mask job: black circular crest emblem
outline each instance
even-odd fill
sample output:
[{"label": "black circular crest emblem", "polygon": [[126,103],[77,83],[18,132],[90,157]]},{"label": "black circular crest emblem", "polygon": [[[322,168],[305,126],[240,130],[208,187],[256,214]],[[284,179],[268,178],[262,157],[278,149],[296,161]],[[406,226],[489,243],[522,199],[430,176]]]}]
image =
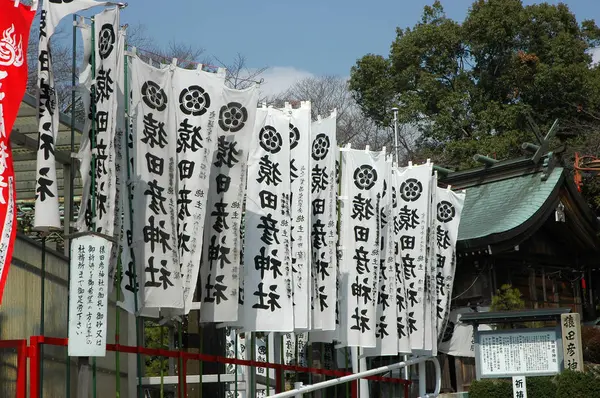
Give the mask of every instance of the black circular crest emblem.
[{"label": "black circular crest emblem", "polygon": [[437,220],[444,223],[448,222],[454,219],[456,213],[455,208],[450,202],[446,201],[441,201],[437,206]]},{"label": "black circular crest emblem", "polygon": [[323,133],[319,133],[315,138],[312,145],[312,158],[315,160],[323,160],[327,155],[329,151],[330,147],[330,141],[327,135]]},{"label": "black circular crest emblem", "polygon": [[219,115],[219,125],[224,131],[229,132],[237,132],[243,128],[248,119],[248,113],[246,108],[241,104],[237,102],[231,102],[221,107]]},{"label": "black circular crest emblem", "polygon": [[376,182],[378,177],[377,172],[372,166],[366,164],[360,166],[355,169],[354,174],[354,182],[357,188],[362,190],[366,190],[370,189],[374,186]]},{"label": "black circular crest emblem", "polygon": [[146,105],[151,108],[157,111],[162,111],[166,109],[167,101],[167,97],[163,89],[156,83],[152,81],[146,81],[143,85],[141,91],[143,100]]},{"label": "black circular crest emblem", "polygon": [[260,146],[266,151],[272,154],[278,153],[281,149],[283,142],[281,135],[273,126],[267,125],[260,130],[259,136]]},{"label": "black circular crest emblem", "polygon": [[179,97],[180,110],[187,115],[199,116],[204,114],[210,106],[211,102],[209,94],[201,87],[197,85],[193,85],[182,90]]},{"label": "black circular crest emblem", "polygon": [[300,133],[297,127],[296,128],[293,124],[289,124],[290,134],[290,149],[294,149],[298,144],[300,137]]},{"label": "black circular crest emblem", "polygon": [[99,54],[101,59],[105,59],[109,57],[113,50],[116,39],[115,31],[111,24],[104,24],[101,29],[99,33],[98,40],[99,40],[98,47]]},{"label": "black circular crest emblem", "polygon": [[422,183],[416,179],[410,178],[403,182],[400,188],[400,196],[404,201],[413,202],[417,200],[421,197],[423,190]]}]

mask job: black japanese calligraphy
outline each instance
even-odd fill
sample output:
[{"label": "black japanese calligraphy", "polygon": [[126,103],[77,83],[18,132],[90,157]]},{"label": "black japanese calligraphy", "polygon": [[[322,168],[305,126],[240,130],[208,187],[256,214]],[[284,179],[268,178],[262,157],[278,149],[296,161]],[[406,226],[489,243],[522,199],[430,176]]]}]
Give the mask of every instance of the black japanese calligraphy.
[{"label": "black japanese calligraphy", "polygon": [[311,174],[311,193],[318,193],[326,189],[329,183],[329,176],[325,167],[321,168],[318,164],[313,167]]},{"label": "black japanese calligraphy", "polygon": [[150,216],[148,220],[148,225],[144,226],[143,231],[143,238],[145,243],[150,243],[151,251],[153,254],[157,244],[161,246],[163,254],[167,253],[167,249],[172,250],[168,242],[170,238],[170,234],[165,231],[165,227],[166,221],[162,220],[159,221],[158,225],[155,224],[155,220],[154,216]]},{"label": "black japanese calligraphy", "polygon": [[272,162],[268,156],[265,155],[260,158],[258,175],[257,182],[262,183],[264,182],[266,185],[273,186],[278,186],[282,181],[281,177],[281,173],[279,169],[279,163]]},{"label": "black japanese calligraphy", "polygon": [[208,251],[209,266],[212,271],[213,267],[213,263],[218,262],[219,268],[222,269],[228,264],[232,264],[228,257],[232,249],[226,246],[226,236],[222,236],[219,243],[217,241],[217,236],[212,235]]},{"label": "black japanese calligraphy", "polygon": [[50,187],[54,184],[54,181],[48,178],[48,172],[51,170],[47,167],[43,167],[38,172],[40,176],[37,181],[36,196],[36,201],[39,197],[42,202],[49,197],[53,197],[56,195],[52,191]]},{"label": "black japanese calligraphy", "polygon": [[178,130],[177,149],[177,153],[185,153],[189,150],[192,152],[196,152],[200,149],[203,148],[202,143],[203,139],[201,135],[201,126],[194,126],[189,123],[189,119],[185,118],[180,124]]},{"label": "black japanese calligraphy", "polygon": [[[263,289],[264,289],[264,283],[258,283],[258,289],[253,295],[258,297],[259,302],[253,305],[252,308],[261,309],[270,309],[273,313],[277,308],[281,309],[278,300],[280,297],[280,295],[276,293],[277,289],[277,285],[270,285],[269,287],[270,293],[265,293]],[[265,303],[265,298],[269,297],[266,304]]]},{"label": "black japanese calligraphy", "polygon": [[[167,289],[174,284],[169,279],[171,272],[167,270],[167,260],[161,260],[161,265],[160,269],[154,267],[154,256],[150,256],[148,259],[148,265],[145,269],[145,273],[149,273],[150,278],[146,280],[145,287],[158,287],[162,286],[164,291]],[[157,282],[155,274],[159,273],[160,271],[160,275]]]},{"label": "black japanese calligraphy", "polygon": [[97,73],[96,78],[96,83],[93,89],[94,95],[94,99],[96,103],[104,103],[105,100],[109,100],[114,91],[113,84],[114,86],[114,82],[111,76],[112,69],[104,70],[104,68],[100,68]]},{"label": "black japanese calligraphy", "polygon": [[142,142],[148,145],[152,148],[156,146],[162,149],[167,145],[167,134],[164,128],[164,122],[160,122],[155,119],[152,113],[148,113],[147,115],[144,115],[143,121],[144,127],[142,132],[143,136],[141,139]]},{"label": "black japanese calligraphy", "polygon": [[371,198],[364,198],[360,192],[359,194],[354,197],[353,201],[353,205],[351,218],[356,219],[359,221],[370,220],[374,214],[374,208],[371,202]]},{"label": "black japanese calligraphy", "polygon": [[229,141],[224,135],[220,135],[217,141],[217,145],[214,165],[218,167],[223,167],[223,165],[228,166],[226,167],[231,168],[240,161],[237,157],[241,155],[241,153],[237,148],[236,150],[237,142],[235,141]]},{"label": "black japanese calligraphy", "polygon": [[420,219],[417,213],[417,209],[409,209],[407,205],[406,205],[399,209],[398,214],[398,227],[399,231],[406,230],[406,231],[410,230],[414,230],[420,223]]}]

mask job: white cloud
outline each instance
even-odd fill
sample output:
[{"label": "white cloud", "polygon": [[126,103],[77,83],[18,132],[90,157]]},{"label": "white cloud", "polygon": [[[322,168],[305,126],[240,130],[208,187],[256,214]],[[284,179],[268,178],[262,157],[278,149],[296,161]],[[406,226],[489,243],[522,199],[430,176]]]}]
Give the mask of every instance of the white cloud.
[{"label": "white cloud", "polygon": [[596,48],[589,49],[588,52],[592,57],[592,66],[595,66],[599,64],[600,62],[600,47],[594,47]]},{"label": "white cloud", "polygon": [[280,66],[274,66],[276,67],[271,67],[259,76],[264,79],[264,83],[260,87],[261,96],[273,96],[281,93],[287,90],[294,84],[299,81],[306,78],[315,77],[312,73],[292,67]]}]

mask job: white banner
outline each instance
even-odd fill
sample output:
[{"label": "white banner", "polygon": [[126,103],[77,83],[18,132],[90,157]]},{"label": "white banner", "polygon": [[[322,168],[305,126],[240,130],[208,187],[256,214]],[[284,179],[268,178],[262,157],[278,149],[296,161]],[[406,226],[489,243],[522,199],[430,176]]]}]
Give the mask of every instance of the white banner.
[{"label": "white banner", "polygon": [[248,179],[245,221],[244,274],[244,318],[243,325],[245,331],[275,331],[288,332],[294,329],[292,295],[290,239],[290,161],[289,118],[282,111],[271,108],[259,108],[257,114],[248,163]]},{"label": "white banner", "polygon": [[458,235],[458,230],[464,205],[465,197],[465,193],[456,193],[448,189],[437,188],[437,193],[436,216],[438,224],[434,234],[437,251],[435,261],[436,266],[435,281],[437,292],[436,315],[437,323],[438,337],[444,330],[451,303],[453,284],[456,268],[456,246]]},{"label": "white banner", "polygon": [[218,121],[215,126],[217,141],[211,164],[207,224],[204,234],[204,246],[202,262],[200,270],[200,281],[202,304],[200,318],[202,322],[234,322],[238,320],[242,286],[241,279],[243,275],[241,256],[243,248],[241,236],[244,198],[246,191],[246,186],[248,155],[255,123],[258,95],[258,89],[253,87],[242,91],[225,88],[222,92],[222,105],[219,110]]},{"label": "white banner", "polygon": [[[113,144],[115,149],[114,158],[114,178],[115,194],[114,198],[113,235],[119,244],[114,244],[109,265],[109,291],[110,293],[115,285],[115,273],[118,269],[118,260],[122,249],[121,243],[125,232],[123,221],[124,200],[128,199],[126,194],[127,190],[124,181],[122,171],[127,168],[124,136],[126,128],[125,111],[124,107],[125,103],[124,77],[124,54],[125,48],[126,28],[122,26],[119,30],[117,42],[117,50],[120,55],[120,59],[118,67],[116,85],[118,93],[117,97],[116,114],[115,133]],[[123,275],[122,267],[120,277],[124,276]]]},{"label": "white banner", "polygon": [[417,166],[410,165],[398,178],[398,209],[395,227],[399,232],[401,265],[404,277],[407,311],[407,329],[410,336],[411,350],[423,350],[425,339],[425,280],[427,273],[427,261],[426,257],[428,217],[430,205],[430,183],[432,176],[432,164]]},{"label": "white banner", "polygon": [[176,175],[177,171],[176,156],[177,140],[176,135],[167,133],[175,124],[177,101],[172,94],[172,73],[171,68],[158,69],[145,64],[137,57],[132,57],[132,82],[133,100],[132,109],[135,116],[134,145],[134,171],[131,175],[138,179],[134,181],[133,245],[136,264],[145,269],[139,284],[144,288],[144,306],[148,308],[168,308],[183,309],[183,290],[179,260],[177,240],[177,208]]},{"label": "white banner", "polygon": [[301,332],[299,333],[289,333],[283,334],[283,343],[284,365],[294,365],[304,367],[308,367],[307,356],[307,347],[309,332]]},{"label": "white banner", "polygon": [[[129,106],[130,112],[129,117],[123,121],[129,124],[129,132],[117,135],[121,139],[121,143],[116,145],[118,150],[122,150],[123,161],[120,170],[120,176],[122,183],[123,196],[122,197],[123,219],[123,233],[120,238],[121,252],[121,266],[122,270],[121,283],[121,301],[117,304],[130,313],[135,314],[136,306],[134,291],[137,292],[137,309],[143,309],[143,299],[142,292],[139,288],[139,281],[142,280],[143,270],[138,261],[137,269],[134,257],[132,222],[132,217],[135,212],[133,208],[135,191],[133,186],[127,184],[129,180],[134,180],[134,152],[133,137],[138,135],[134,133],[135,129],[134,121],[136,112],[132,106],[132,96],[131,85],[129,85],[130,92],[126,96],[120,99],[119,109],[123,109],[126,98],[129,99]],[[131,82],[131,65],[128,65],[127,77]],[[128,179],[128,167],[132,177]],[[129,156],[127,159],[127,150]]]},{"label": "white banner", "polygon": [[[217,140],[218,113],[223,104],[224,75],[195,70],[176,68],[173,77],[173,92],[172,96],[176,111],[175,117],[177,164],[177,230],[179,257],[185,306],[184,313],[189,313],[197,283],[202,253],[205,221],[209,189],[210,165]],[[225,245],[213,244],[208,249],[216,249],[221,269],[227,264],[227,253],[223,254],[226,249]],[[216,289],[216,298],[223,295]],[[221,209],[222,213],[226,213],[228,209]],[[212,281],[217,287],[219,282]]]},{"label": "white banner", "polygon": [[35,230],[61,229],[58,198],[58,183],[56,175],[55,144],[58,137],[59,121],[59,105],[57,100],[49,42],[59,23],[63,17],[95,6],[104,5],[108,3],[89,0],[81,0],[74,2],[61,2],[43,1],[40,17],[40,26],[38,60],[38,107],[39,145],[37,157],[36,190],[36,197],[34,223]]},{"label": "white banner", "polygon": [[[122,232],[120,236],[121,256],[121,300],[118,305],[130,313],[151,318],[159,318],[159,308],[144,308],[143,291],[140,287],[140,281],[143,280],[144,267],[139,261],[135,261],[135,256],[133,244],[132,217],[136,212],[134,208],[135,202],[135,185],[128,186],[127,182],[136,180],[134,167],[135,163],[135,152],[134,139],[136,127],[135,121],[137,112],[132,105],[133,92],[131,85],[131,64],[128,64],[127,73],[129,92],[128,96],[119,97],[119,115],[117,137],[121,142],[116,144],[118,158],[120,149],[122,158],[118,168],[118,174],[121,181],[121,189],[123,193],[120,199],[123,214],[122,223]],[[125,71],[124,69],[119,81],[119,89],[124,93]],[[125,118],[125,99],[129,98],[129,117]],[[121,129],[125,130],[125,123],[129,124],[128,134],[124,131],[120,133]],[[135,298],[133,291],[137,291],[137,313]],[[128,180],[128,167],[132,177]],[[129,158],[127,158],[127,149],[129,153]]]},{"label": "white banner", "polygon": [[[438,351],[452,356],[463,357],[469,357],[474,358],[475,354],[474,349],[474,345],[473,326],[459,321],[462,314],[475,312],[470,308],[466,307],[453,310],[449,313],[449,317],[439,343],[438,347]],[[478,326],[480,331],[491,330],[491,326],[482,324]]]},{"label": "white banner", "polygon": [[102,237],[88,235],[75,238],[71,241],[70,266],[71,271],[69,305],[69,333],[68,356],[105,356],[106,348],[106,335],[108,318],[107,313],[108,283],[108,263],[113,244]]},{"label": "white banner", "polygon": [[424,338],[423,353],[433,356],[437,356],[437,319],[436,315],[437,291],[435,284],[436,266],[436,253],[435,234],[437,223],[435,210],[437,205],[436,195],[437,189],[437,172],[434,172],[429,184],[430,186],[429,190],[430,194],[427,216],[427,233],[426,264],[425,295],[424,328]]},{"label": "white banner", "polygon": [[343,341],[347,346],[376,347],[376,306],[378,295],[379,280],[380,248],[379,230],[380,226],[380,205],[386,166],[384,153],[361,150],[341,149],[342,157],[341,211],[342,225],[340,249],[342,254],[340,269],[342,283],[341,300],[342,323],[345,327],[345,337]]},{"label": "white banner", "polygon": [[[95,231],[113,237],[115,223],[116,173],[115,145],[114,145],[117,116],[117,106],[119,94],[117,87],[119,74],[122,67],[123,54],[119,50],[119,9],[115,7],[95,15],[95,68],[92,75],[91,88],[92,95],[88,117],[92,116],[88,137],[82,138],[83,144],[80,150],[80,156],[86,160],[91,154],[81,154],[82,149],[91,150],[90,146],[94,147],[94,157],[95,163],[90,171],[90,165],[80,167],[83,173],[87,170],[87,174],[81,174],[84,187],[77,226],[79,230]],[[90,177],[94,172],[94,178]]]},{"label": "white banner", "polygon": [[394,168],[392,179],[392,205],[394,253],[396,284],[396,322],[398,341],[398,353],[411,354],[410,334],[408,331],[408,316],[406,294],[407,290],[405,284],[404,270],[402,264],[401,243],[400,239],[402,234],[399,210],[400,210],[399,183],[405,169]]},{"label": "white banner", "polygon": [[[239,335],[235,329],[229,328],[226,337],[226,357],[231,358],[244,359],[251,360],[251,337],[246,338],[247,335]],[[254,356],[255,360],[259,362],[268,362],[272,363],[275,362],[275,352],[274,348],[275,344],[279,344],[279,341],[275,342],[272,334],[267,337],[255,337]],[[240,382],[249,375],[248,370],[254,371],[256,375],[262,376],[263,378],[267,378],[267,368],[258,366],[250,368],[242,366],[226,365],[226,374],[236,374],[236,369]],[[237,394],[233,391],[226,392],[226,398],[246,398],[246,390],[240,389]],[[269,392],[271,394],[275,391],[275,386],[273,382],[276,377],[275,370],[269,368],[268,375],[271,382]],[[256,397],[266,397],[267,391],[264,384],[257,384]],[[267,361],[267,350],[270,356]],[[267,341],[269,346],[268,351],[267,349]]]},{"label": "white banner", "polygon": [[310,218],[311,166],[310,162],[311,154],[311,107],[310,102],[302,102],[299,109],[292,109],[288,106],[285,110],[291,117],[289,129],[290,140],[291,200],[290,217],[291,215],[292,270],[294,313],[294,330],[310,330],[312,314],[310,310],[311,293],[310,238],[309,232],[311,227]]},{"label": "white banner", "polygon": [[77,89],[83,104],[85,120],[78,153],[77,158],[79,161],[79,168],[83,186],[82,193],[83,198],[80,204],[76,226],[78,230],[83,230],[87,224],[85,219],[87,206],[87,199],[89,195],[91,180],[90,178],[92,157],[91,148],[91,137],[92,115],[91,98],[92,74],[91,56],[92,50],[92,31],[91,26],[84,23],[84,21],[80,21],[78,24],[82,37],[84,54],[79,77],[79,85]]},{"label": "white banner", "polygon": [[337,115],[334,111],[330,116],[312,123],[311,130],[312,141],[311,145],[310,178],[310,213],[311,221],[310,233],[312,256],[312,262],[311,266],[313,285],[311,296],[312,318],[312,330],[334,331],[336,327],[337,267],[337,255],[336,251],[337,239],[337,212],[336,155],[337,151],[336,128]]},{"label": "white banner", "polygon": [[379,292],[377,298],[376,326],[375,332],[376,342],[376,348],[365,348],[364,353],[368,356],[385,356],[398,354],[398,341],[396,295],[396,276],[393,220],[392,205],[393,183],[394,179],[391,161],[386,161],[382,175],[384,179],[380,205],[380,249]]}]

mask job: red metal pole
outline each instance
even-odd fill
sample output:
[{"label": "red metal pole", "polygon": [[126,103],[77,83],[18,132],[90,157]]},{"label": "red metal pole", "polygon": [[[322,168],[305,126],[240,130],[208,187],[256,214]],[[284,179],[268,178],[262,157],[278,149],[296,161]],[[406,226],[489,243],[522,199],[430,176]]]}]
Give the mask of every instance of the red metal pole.
[{"label": "red metal pole", "polygon": [[351,383],[351,398],[358,398],[358,384],[359,380],[353,380]]},{"label": "red metal pole", "polygon": [[39,385],[39,347],[38,336],[31,336],[30,339],[29,355],[30,359],[29,367],[30,365],[30,398],[37,398],[40,396]]},{"label": "red metal pole", "polygon": [[178,376],[177,393],[177,397],[181,398],[183,389],[182,390],[183,385],[182,380],[183,367],[181,366],[182,362],[182,352],[178,350],[178,359],[179,357],[178,364]]},{"label": "red metal pole", "polygon": [[17,385],[16,398],[26,398],[26,390],[27,368],[26,370],[27,362],[27,344],[26,340],[22,340],[18,346],[17,367]]},{"label": "red metal pole", "polygon": [[275,371],[276,381],[276,387],[275,385],[276,393],[278,393],[283,392],[283,388],[282,384],[284,370],[280,369],[279,369]]},{"label": "red metal pole", "polygon": [[409,397],[409,384],[405,383],[404,386],[404,397]]},{"label": "red metal pole", "polygon": [[[183,370],[182,380],[183,390],[183,397],[187,397],[187,359],[185,356],[182,358],[183,364],[182,368]],[[200,382],[199,388],[202,389],[202,383]]]}]

